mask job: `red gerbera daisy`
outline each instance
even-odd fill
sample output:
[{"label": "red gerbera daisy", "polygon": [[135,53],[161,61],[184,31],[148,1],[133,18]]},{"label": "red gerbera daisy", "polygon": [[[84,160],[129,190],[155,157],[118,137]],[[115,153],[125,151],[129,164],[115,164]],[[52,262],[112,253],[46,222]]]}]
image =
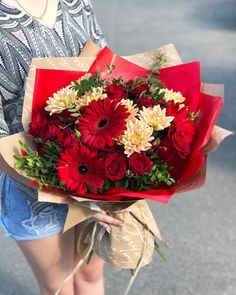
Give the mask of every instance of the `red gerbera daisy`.
[{"label": "red gerbera daisy", "polygon": [[58,174],[59,179],[64,182],[64,186],[74,192],[78,194],[82,194],[87,192],[87,185],[91,187],[95,191],[103,186],[104,182],[104,178],[100,172],[103,167],[104,160],[100,156],[98,159],[96,151],[91,151],[85,146],[77,143],[68,149],[67,149],[61,154],[59,159],[57,168]]},{"label": "red gerbera daisy", "polygon": [[114,101],[113,101],[108,97],[103,100],[94,100],[87,106],[83,109],[83,113],[79,120],[78,129],[82,135],[81,140],[84,144],[88,145],[90,148],[103,149],[107,146],[114,146],[114,138],[119,137],[126,128],[126,120],[129,115],[125,106]]}]

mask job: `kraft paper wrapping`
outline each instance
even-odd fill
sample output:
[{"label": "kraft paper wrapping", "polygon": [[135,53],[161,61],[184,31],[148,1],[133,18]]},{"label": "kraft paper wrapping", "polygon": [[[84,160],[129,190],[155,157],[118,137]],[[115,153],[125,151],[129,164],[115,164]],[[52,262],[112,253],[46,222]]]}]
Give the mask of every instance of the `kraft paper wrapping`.
[{"label": "kraft paper wrapping", "polygon": [[[65,231],[84,221],[86,222],[98,212],[105,212],[113,217],[118,218],[124,221],[123,227],[113,227],[110,235],[100,226],[98,226],[94,245],[94,250],[98,256],[108,263],[117,268],[126,268],[135,269],[141,261],[141,267],[149,264],[152,257],[154,246],[154,236],[163,241],[155,221],[149,208],[146,201],[142,200],[132,203],[93,202],[78,198],[75,200],[69,197],[65,197],[62,193],[56,193],[40,191],[38,195],[39,201],[53,202],[58,203],[68,203],[69,209],[64,230]],[[33,59],[27,80],[22,120],[26,132],[20,133],[0,139],[0,158],[1,170],[8,174],[15,179],[27,184],[30,180],[24,173],[24,171],[14,169],[15,161],[13,155],[19,152],[18,140],[24,141],[27,145],[32,145],[31,137],[26,134],[31,119],[32,101],[36,68],[75,70],[87,71],[100,50],[96,45],[89,41],[79,57],[59,58],[51,58]],[[128,60],[148,69],[151,69],[156,62],[159,54],[163,54],[167,62],[165,66],[172,66],[182,63],[173,45],[168,45],[161,48],[149,51],[144,53],[126,57]],[[219,127],[215,127],[209,142],[205,148],[206,153],[216,148],[223,139],[231,133]],[[87,222],[81,231],[80,237],[78,241],[78,250],[82,253],[89,243],[92,228],[92,224]],[[195,186],[199,186],[204,182],[206,167],[204,166],[191,180],[177,191],[180,192],[188,190]],[[211,94],[220,96],[223,90],[221,86],[205,84],[202,84],[202,91]],[[128,207],[129,212],[122,210]]]},{"label": "kraft paper wrapping", "polygon": [[[93,249],[97,255],[107,263],[116,268],[129,269],[135,269],[140,261],[141,259],[140,267],[146,266],[151,262],[154,248],[154,235],[162,241],[162,238],[158,229],[155,221],[149,208],[146,201],[142,200],[134,203],[128,207],[131,212],[125,212],[122,210],[123,204],[100,203],[99,205],[104,212],[113,217],[123,220],[124,224],[120,227],[111,225],[111,235],[102,227],[98,224],[94,245]],[[90,241],[93,224],[89,223],[83,227],[81,231],[77,246],[80,253],[83,253]],[[69,217],[73,223],[77,215]],[[70,224],[70,220],[67,220],[66,226]],[[76,214],[76,206],[74,211],[73,214]]]}]

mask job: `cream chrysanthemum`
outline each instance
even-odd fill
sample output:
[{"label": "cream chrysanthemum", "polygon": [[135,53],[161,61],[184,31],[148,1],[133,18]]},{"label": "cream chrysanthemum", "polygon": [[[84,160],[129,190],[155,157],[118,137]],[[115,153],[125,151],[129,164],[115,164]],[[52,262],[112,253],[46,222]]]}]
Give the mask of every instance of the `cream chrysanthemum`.
[{"label": "cream chrysanthemum", "polygon": [[124,153],[129,157],[130,156],[135,152],[140,153],[141,151],[145,151],[151,148],[151,144],[150,142],[155,138],[152,136],[153,130],[153,128],[147,125],[144,121],[136,119],[135,121],[131,121],[131,120],[127,122],[127,128],[124,132],[120,139],[120,143],[124,145],[124,149],[125,149]]},{"label": "cream chrysanthemum", "polygon": [[170,122],[175,118],[172,116],[166,116],[166,110],[165,108],[161,109],[160,105],[157,105],[152,108],[149,108],[143,107],[139,114],[140,117],[148,126],[153,127],[154,130],[156,131],[163,130],[169,126],[170,126]]},{"label": "cream chrysanthemum", "polygon": [[181,92],[176,92],[172,90],[167,89],[163,89],[159,92],[165,92],[164,100],[167,102],[173,100],[174,100],[175,103],[180,103],[184,102],[185,98],[185,97],[182,96]]},{"label": "cream chrysanthemum", "polygon": [[46,111],[50,112],[50,116],[51,115],[55,113],[60,113],[75,103],[77,96],[77,95],[76,91],[73,90],[68,87],[66,87],[59,90],[59,91],[53,94],[53,97],[49,97],[49,98],[46,102],[47,106],[45,108]]},{"label": "cream chrysanthemum", "polygon": [[104,99],[108,96],[106,95],[108,94],[104,93],[104,88],[102,87],[94,87],[89,91],[87,92],[82,96],[77,99],[75,103],[78,108],[81,108],[86,106],[90,104],[89,103],[93,101],[93,100]]},{"label": "cream chrysanthemum", "polygon": [[127,117],[127,121],[132,120],[130,121],[135,121],[139,110],[136,105],[137,104],[134,104],[132,100],[128,99],[122,99],[120,103],[120,104],[124,105],[127,109],[127,110],[130,114],[128,118]]}]

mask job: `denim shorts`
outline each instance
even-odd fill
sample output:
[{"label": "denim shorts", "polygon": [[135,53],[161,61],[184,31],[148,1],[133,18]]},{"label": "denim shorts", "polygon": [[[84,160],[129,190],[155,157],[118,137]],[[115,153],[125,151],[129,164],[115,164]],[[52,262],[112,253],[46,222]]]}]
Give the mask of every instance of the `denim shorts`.
[{"label": "denim shorts", "polygon": [[0,214],[0,225],[2,226],[6,236],[9,236],[16,240],[36,240],[54,235],[62,231],[63,229],[68,209],[68,206],[64,204],[56,204],[41,202],[37,202],[37,190],[26,186],[12,179],[8,176],[0,172],[0,183],[1,181],[0,190],[1,205]]}]

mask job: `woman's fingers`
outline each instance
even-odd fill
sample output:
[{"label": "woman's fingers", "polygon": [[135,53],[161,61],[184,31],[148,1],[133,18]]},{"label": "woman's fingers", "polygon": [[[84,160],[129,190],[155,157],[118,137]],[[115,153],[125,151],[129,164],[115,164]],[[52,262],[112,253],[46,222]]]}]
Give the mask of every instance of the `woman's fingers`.
[{"label": "woman's fingers", "polygon": [[117,219],[114,218],[110,216],[103,213],[97,213],[97,214],[93,216],[93,218],[100,222],[107,223],[105,224],[110,224],[120,226],[124,223],[121,220]]},{"label": "woman's fingers", "polygon": [[111,233],[111,229],[109,225],[103,222],[98,222],[101,226],[105,228],[106,231],[110,234]]}]

